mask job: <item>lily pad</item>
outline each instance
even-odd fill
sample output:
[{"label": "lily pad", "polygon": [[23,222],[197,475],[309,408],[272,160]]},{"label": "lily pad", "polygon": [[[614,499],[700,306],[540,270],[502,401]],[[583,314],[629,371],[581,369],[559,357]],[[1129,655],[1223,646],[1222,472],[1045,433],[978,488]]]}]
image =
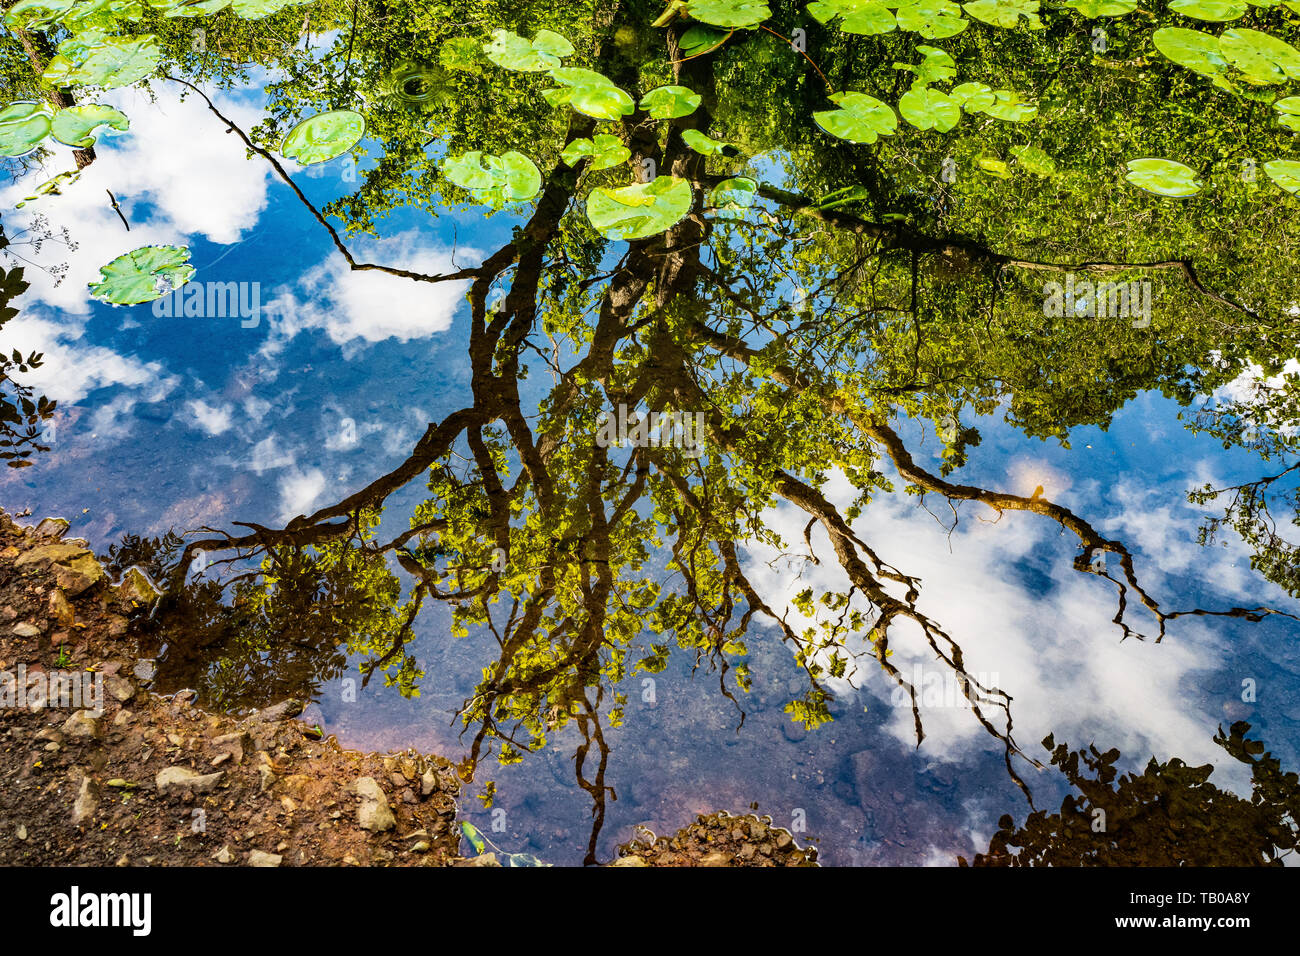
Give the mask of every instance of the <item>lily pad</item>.
[{"label": "lily pad", "polygon": [[773,16],[766,0],[687,0],[686,11],[695,20],[715,26],[736,29],[753,27]]},{"label": "lily pad", "polygon": [[921,130],[933,129],[942,132],[948,132],[957,125],[961,117],[961,109],[958,101],[938,90],[923,86],[915,86],[901,96],[898,111],[911,125]]},{"label": "lily pad", "polygon": [[893,135],[897,127],[897,117],[890,106],[871,96],[860,92],[844,92],[831,95],[830,99],[840,108],[834,110],[820,111],[813,114],[814,121],[824,130],[832,135],[850,142],[870,144],[876,142],[880,135]]},{"label": "lily pad", "polygon": [[578,112],[602,120],[616,120],[635,111],[635,104],[632,97],[599,72],[583,68],[558,68],[550,71],[550,75],[561,87],[543,91],[543,96],[551,106],[556,107],[566,104]]},{"label": "lily pad", "polygon": [[683,117],[695,112],[702,100],[701,95],[683,86],[665,85],[651,90],[642,97],[639,105],[652,119],[670,119]]},{"label": "lily pad", "polygon": [[230,11],[241,19],[250,20],[262,19],[292,6],[311,2],[311,0],[231,0]]},{"label": "lily pad", "polygon": [[896,29],[897,21],[885,0],[816,0],[808,5],[807,12],[824,25],[838,19],[839,29],[846,33],[862,35],[875,35],[887,33]]},{"label": "lily pad", "polygon": [[[1016,91],[998,90],[993,93],[995,99],[991,105],[983,106],[977,110],[995,118],[1010,122],[1025,122],[1033,118],[1037,112],[1036,105],[1025,102]],[[975,112],[975,108],[968,105],[967,108]]]},{"label": "lily pad", "polygon": [[982,157],[977,158],[977,166],[981,171],[999,178],[1006,179],[1011,177],[1011,171],[1005,161],[992,157]]},{"label": "lily pad", "polygon": [[724,180],[716,185],[710,194],[709,203],[714,209],[719,218],[739,218],[745,211],[753,206],[757,197],[758,185],[756,181],[747,177],[737,177]]},{"label": "lily pad", "polygon": [[3,22],[10,27],[31,30],[41,30],[57,24],[73,5],[76,0],[19,0],[6,11]]},{"label": "lily pad", "polygon": [[949,0],[918,0],[918,2],[898,7],[896,17],[899,28],[911,32],[915,32],[928,39],[941,39],[957,35],[969,28],[970,22],[962,17],[960,7]]},{"label": "lily pad", "polygon": [[132,305],[156,300],[188,282],[196,272],[189,262],[190,252],[188,248],[169,245],[142,246],[100,267],[100,282],[88,284],[92,295],[101,301],[117,305]]},{"label": "lily pad", "polygon": [[1017,27],[1022,16],[1026,21],[1030,30],[1044,29],[1038,14],[1039,10],[1039,0],[973,0],[962,5],[966,14],[989,25],[1009,29]]},{"label": "lily pad", "polygon": [[75,35],[92,30],[111,30],[116,28],[119,23],[140,20],[144,14],[143,5],[137,0],[80,0],[62,17],[62,25]]},{"label": "lily pad", "polygon": [[328,161],[352,149],[363,137],[366,127],[365,117],[353,110],[336,110],[312,116],[298,123],[286,136],[281,147],[281,154],[306,167]]},{"label": "lily pad", "polygon": [[50,60],[42,78],[56,86],[92,85],[107,88],[115,88],[129,85],[152,73],[161,57],[161,51],[153,35],[110,37],[100,31],[89,31],[64,40],[57,48],[57,55]]},{"label": "lily pad", "polygon": [[467,190],[480,202],[499,207],[511,202],[531,200],[540,191],[542,184],[541,173],[531,159],[516,151],[510,151],[500,156],[471,151],[443,163],[441,168],[444,175],[455,184]]},{"label": "lily pad", "polygon": [[37,148],[50,132],[52,119],[43,104],[32,101],[19,101],[10,103],[0,110],[0,156],[17,157],[25,155]]},{"label": "lily pad", "polygon": [[693,24],[680,37],[679,46],[684,57],[688,58],[706,54],[720,47],[731,36],[733,31],[720,30],[700,24]]},{"label": "lily pad", "polygon": [[721,155],[727,150],[730,144],[715,139],[697,130],[687,129],[682,132],[682,138],[686,145],[696,152],[707,156],[712,155]]},{"label": "lily pad", "polygon": [[68,170],[61,172],[37,186],[30,195],[15,204],[15,208],[22,208],[27,204],[47,195],[56,196],[61,195],[62,189],[73,184],[80,178],[81,170]]},{"label": "lily pad", "polygon": [[1170,0],[1167,7],[1172,11],[1187,17],[1213,22],[1222,22],[1238,19],[1248,11],[1248,5],[1242,0]]},{"label": "lily pad", "polygon": [[210,16],[230,6],[231,0],[181,0],[183,1],[168,8],[163,15],[168,18],[203,17]]},{"label": "lily pad", "polygon": [[630,157],[630,151],[617,136],[606,134],[597,134],[594,139],[580,138],[570,141],[561,154],[561,159],[570,166],[574,166],[585,157],[591,160],[590,169],[597,170],[611,168],[627,161]]},{"label": "lily pad", "polygon": [[1279,84],[1287,81],[1300,79],[1300,52],[1289,44],[1268,34],[1246,28],[1235,28],[1225,31],[1219,40],[1219,46],[1226,59],[1249,79],[1260,84]]},{"label": "lily pad", "polygon": [[1279,100],[1274,103],[1274,108],[1279,114],[1279,123],[1284,127],[1295,132],[1300,132],[1300,96],[1291,96]]},{"label": "lily pad", "polygon": [[1124,16],[1135,11],[1138,5],[1137,0],[1070,0],[1064,6],[1074,9],[1086,18],[1115,17]]},{"label": "lily pad", "polygon": [[1052,157],[1040,148],[1033,145],[1022,145],[1011,148],[1011,152],[1018,164],[1031,173],[1042,178],[1047,178],[1056,174],[1057,170],[1056,164]]},{"label": "lily pad", "polygon": [[954,87],[950,92],[950,96],[959,101],[967,112],[982,112],[995,104],[996,98],[993,90],[985,84],[974,82],[967,82]]},{"label": "lily pad", "polygon": [[576,50],[566,38],[548,30],[542,30],[530,41],[508,30],[498,29],[493,32],[491,41],[482,47],[489,60],[502,68],[519,72],[542,72],[560,67],[562,58],[572,55]]},{"label": "lily pad", "polygon": [[1267,174],[1279,187],[1292,194],[1300,190],[1300,162],[1289,160],[1275,160],[1264,163],[1264,169]]},{"label": "lily pad", "polygon": [[1228,61],[1221,50],[1218,37],[1203,32],[1182,28],[1166,28],[1156,29],[1152,36],[1153,45],[1164,56],[1177,64],[1209,78],[1217,86],[1231,92],[1234,88],[1226,77],[1229,67]]},{"label": "lily pad", "polygon": [[954,59],[944,50],[924,45],[920,45],[915,49],[925,57],[921,64],[914,65],[895,62],[892,68],[913,73],[915,77],[913,85],[927,85],[934,82],[946,82],[956,76],[956,65]]},{"label": "lily pad", "polygon": [[605,237],[615,240],[627,241],[645,238],[664,232],[686,216],[693,204],[693,194],[689,181],[673,176],[660,176],[650,183],[638,183],[618,188],[598,187],[588,196],[587,215],[593,227]]},{"label": "lily pad", "polygon": [[1202,185],[1195,177],[1195,170],[1179,162],[1157,158],[1144,158],[1136,160],[1128,161],[1126,165],[1129,171],[1125,177],[1128,182],[1146,191],[1165,197],[1184,198],[1195,194],[1201,190]]},{"label": "lily pad", "polygon": [[126,131],[129,127],[129,119],[114,107],[98,104],[85,104],[62,109],[52,118],[51,131],[55,140],[66,145],[82,149],[93,146],[96,140],[96,131],[101,127],[106,126],[119,131]]}]

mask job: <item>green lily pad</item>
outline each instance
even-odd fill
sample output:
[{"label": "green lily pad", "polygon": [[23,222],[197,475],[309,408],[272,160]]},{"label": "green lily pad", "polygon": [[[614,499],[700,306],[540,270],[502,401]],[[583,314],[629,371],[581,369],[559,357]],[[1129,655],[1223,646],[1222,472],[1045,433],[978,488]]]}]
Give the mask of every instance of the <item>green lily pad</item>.
[{"label": "green lily pad", "polygon": [[57,55],[50,60],[42,78],[58,87],[85,85],[115,88],[132,84],[152,73],[161,57],[161,51],[153,35],[110,37],[99,31],[89,31],[64,40],[57,48]]},{"label": "green lily pad", "polygon": [[698,130],[688,129],[682,132],[682,138],[686,145],[696,152],[705,155],[722,155],[730,144],[712,138]]},{"label": "green lily pad", "polygon": [[1027,22],[1030,30],[1039,30],[1044,28],[1039,16],[1039,0],[973,0],[962,6],[967,15],[990,25],[1008,29],[1017,27],[1022,16]]},{"label": "green lily pad", "polygon": [[924,56],[924,60],[918,65],[905,64],[896,62],[891,66],[895,69],[913,73],[915,77],[913,85],[927,85],[934,82],[946,82],[956,76],[956,61],[942,49],[921,45],[915,49]]},{"label": "green lily pad", "polygon": [[164,16],[168,18],[205,17],[212,15],[230,6],[232,0],[181,0],[181,2],[170,7],[165,11]]},{"label": "green lily pad", "polygon": [[1115,17],[1124,16],[1135,11],[1138,5],[1137,0],[1070,0],[1064,6],[1074,9],[1086,18]]},{"label": "green lily pad", "polygon": [[998,178],[1006,179],[1011,177],[1011,171],[1005,161],[992,157],[982,157],[977,158],[977,167],[982,171]]},{"label": "green lily pad", "polygon": [[195,269],[189,263],[190,252],[188,248],[168,245],[157,245],[138,248],[121,256],[100,268],[100,282],[88,284],[92,295],[101,301],[117,305],[132,305],[156,300],[188,282],[195,275]]},{"label": "green lily pad", "polygon": [[68,170],[58,174],[37,186],[30,195],[15,204],[15,208],[22,208],[27,204],[47,195],[57,196],[62,194],[62,189],[72,184],[78,180],[81,174],[81,170]]},{"label": "green lily pad", "polygon": [[716,185],[710,193],[709,203],[714,209],[719,218],[738,218],[756,202],[759,183],[747,177],[736,177],[724,180]]},{"label": "green lily pad", "polygon": [[684,58],[688,58],[706,54],[720,47],[731,36],[733,31],[725,31],[699,24],[693,24],[680,36],[679,45]]},{"label": "green lily pad", "polygon": [[1036,105],[1025,102],[1016,91],[998,90],[993,93],[994,101],[991,105],[983,106],[977,110],[968,103],[967,109],[980,112],[998,119],[1010,122],[1025,122],[1033,118],[1037,112]]},{"label": "green lily pad", "polygon": [[1187,17],[1213,22],[1221,22],[1235,20],[1244,15],[1249,7],[1241,0],[1170,0],[1167,7],[1172,11]]},{"label": "green lily pad", "polygon": [[574,166],[585,157],[591,159],[591,170],[600,170],[614,167],[627,161],[630,157],[630,151],[617,136],[606,134],[597,134],[594,139],[580,138],[570,141],[561,154],[561,159],[570,166]]},{"label": "green lily pad", "polygon": [[953,88],[949,95],[960,102],[964,109],[969,112],[983,112],[988,108],[993,106],[996,101],[996,97],[993,90],[985,84],[974,82],[967,82]]},{"label": "green lily pad", "polygon": [[683,117],[695,112],[702,100],[701,95],[683,86],[665,85],[651,90],[642,97],[639,105],[652,119],[670,119]]},{"label": "green lily pad", "polygon": [[921,130],[933,129],[942,132],[948,132],[957,125],[961,117],[961,109],[958,101],[938,90],[923,86],[915,86],[901,96],[898,111],[911,125]]},{"label": "green lily pad", "polygon": [[566,104],[578,112],[602,120],[616,120],[635,111],[635,104],[631,96],[617,86],[601,73],[583,68],[558,68],[550,71],[550,76],[561,86],[543,92],[543,96],[551,106],[556,107]]},{"label": "green lily pad", "polygon": [[1279,100],[1274,103],[1274,108],[1279,114],[1279,123],[1284,127],[1294,132],[1300,132],[1300,96],[1291,96]]},{"label": "green lily pad", "polygon": [[497,207],[513,202],[530,200],[540,191],[542,184],[541,173],[530,158],[514,150],[499,156],[472,151],[443,162],[441,170],[449,180],[467,190],[480,202]]},{"label": "green lily pad", "polygon": [[96,131],[104,125],[119,131],[126,131],[129,127],[129,119],[114,107],[98,104],[85,104],[62,109],[53,117],[51,129],[55,140],[66,145],[83,149],[93,146],[96,140]]},{"label": "green lily pad", "polygon": [[813,114],[814,121],[824,130],[832,135],[850,142],[870,144],[876,142],[880,135],[893,135],[897,127],[897,118],[892,108],[874,97],[858,92],[835,93],[830,98],[839,108],[835,110],[820,111]]},{"label": "green lily pad", "polygon": [[362,138],[366,129],[366,121],[362,115],[352,110],[336,110],[312,116],[298,123],[286,136],[280,150],[282,154],[304,166],[313,165],[331,160],[353,148]]},{"label": "green lily pad", "polygon": [[1128,182],[1146,191],[1165,197],[1184,198],[1195,194],[1201,190],[1202,185],[1195,177],[1195,171],[1184,164],[1174,161],[1156,158],[1144,158],[1136,160],[1128,161],[1126,165],[1129,171],[1125,177]]},{"label": "green lily pad", "polygon": [[1219,40],[1219,46],[1226,59],[1249,79],[1260,84],[1279,84],[1287,81],[1300,79],[1300,52],[1289,44],[1268,34],[1246,28],[1234,28],[1224,32]]},{"label": "green lily pad", "polygon": [[534,39],[530,41],[508,30],[498,29],[493,32],[491,41],[482,47],[489,60],[502,68],[519,72],[542,72],[559,67],[563,57],[571,56],[576,50],[566,38],[548,30],[540,30]]},{"label": "green lily pad", "polygon": [[957,35],[969,28],[970,22],[963,18],[961,8],[949,0],[919,0],[917,2],[898,7],[896,17],[899,28],[911,32],[915,32],[928,39],[941,39]]},{"label": "green lily pad", "polygon": [[1292,194],[1300,190],[1300,162],[1288,160],[1275,160],[1264,163],[1264,169],[1267,174],[1279,187]]},{"label": "green lily pad", "polygon": [[1056,164],[1052,157],[1040,148],[1033,145],[1023,145],[1012,147],[1011,152],[1018,164],[1034,175],[1044,178],[1048,178],[1056,174],[1057,170]]},{"label": "green lily pad", "polygon": [[10,27],[29,30],[42,30],[58,23],[64,15],[74,4],[75,0],[19,0],[6,11],[3,22]]},{"label": "green lily pad", "polygon": [[446,68],[463,72],[476,73],[481,72],[480,65],[482,47],[476,40],[466,37],[459,37],[446,40],[439,52],[439,62]]},{"label": "green lily pad", "polygon": [[693,193],[689,182],[674,176],[660,176],[650,183],[638,183],[618,188],[600,187],[592,191],[587,200],[587,215],[592,225],[601,235],[614,240],[627,241],[649,237],[666,231],[687,215],[693,203]]},{"label": "green lily pad", "polygon": [[312,0],[231,0],[230,8],[231,12],[241,19],[250,20],[258,20],[279,12],[291,6],[308,3]]},{"label": "green lily pad", "polygon": [[1210,79],[1214,85],[1229,91],[1235,90],[1233,86],[1227,79],[1229,64],[1222,51],[1217,37],[1200,31],[1181,28],[1159,28],[1152,34],[1154,47],[1169,60]]},{"label": "green lily pad", "polygon": [[7,104],[0,112],[0,156],[17,157],[25,155],[37,148],[50,132],[52,119],[43,104],[32,101],[18,101]]},{"label": "green lily pad", "polygon": [[862,35],[876,35],[891,32],[897,28],[897,21],[885,0],[816,0],[808,5],[807,12],[820,22],[828,25],[838,18],[839,29],[846,33]]},{"label": "green lily pad", "polygon": [[687,0],[686,11],[693,19],[710,25],[732,29],[737,29],[753,27],[773,16],[766,0]]},{"label": "green lily pad", "polygon": [[122,22],[136,21],[143,17],[144,11],[142,4],[136,0],[80,0],[62,17],[62,25],[75,35],[92,30],[113,30]]}]

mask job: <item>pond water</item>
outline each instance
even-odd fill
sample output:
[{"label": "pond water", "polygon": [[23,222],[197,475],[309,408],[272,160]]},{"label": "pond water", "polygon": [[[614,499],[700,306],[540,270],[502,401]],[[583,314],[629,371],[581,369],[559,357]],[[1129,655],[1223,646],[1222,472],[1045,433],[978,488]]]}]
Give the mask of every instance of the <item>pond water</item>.
[{"label": "pond water", "polygon": [[[1169,12],[1149,23],[1044,9],[1045,32],[970,19],[956,37],[898,29],[871,35],[792,3],[734,31],[705,32],[708,10],[656,27],[660,4],[270,4],[269,17],[122,15],[117,32],[159,37],[146,79],[67,88],[130,119],[129,130],[101,133],[91,155],[52,141],[17,159],[0,194],[8,260],[28,284],[0,332],[0,352],[44,353],[40,367],[10,370],[11,380],[57,403],[26,466],[0,475],[3,507],[65,517],[117,571],[138,564],[171,592],[140,625],[161,693],[194,687],[207,705],[240,710],[298,697],[308,720],[352,749],[433,751],[464,763],[461,815],[505,850],[568,866],[607,860],[642,827],[666,834],[713,810],[767,813],[834,865],[951,864],[987,849],[1002,816],[1056,809],[1071,789],[1040,740],[1118,751],[1117,768],[1140,775],[1150,759],[1215,765],[1214,786],[1249,796],[1252,772],[1213,738],[1238,720],[1289,769],[1300,765],[1300,574],[1296,566],[1297,307],[1294,200],[1281,167],[1290,138],[1233,69],[1226,88],[1161,51],[1157,28],[1222,30]],[[31,58],[70,34],[52,25],[34,55],[18,44],[6,31],[5,84],[13,101],[38,98]],[[299,120],[346,109],[365,118],[362,138],[322,123],[284,142]],[[121,283],[91,290],[106,263],[153,245],[181,259],[120,264]],[[1279,7],[1240,22],[1284,39],[1296,31]],[[35,186],[77,163],[78,179],[30,202]],[[1186,165],[1195,190],[1171,167],[1124,167],[1155,156]],[[1018,94],[987,105],[962,80]],[[648,411],[679,423],[638,430]]]}]

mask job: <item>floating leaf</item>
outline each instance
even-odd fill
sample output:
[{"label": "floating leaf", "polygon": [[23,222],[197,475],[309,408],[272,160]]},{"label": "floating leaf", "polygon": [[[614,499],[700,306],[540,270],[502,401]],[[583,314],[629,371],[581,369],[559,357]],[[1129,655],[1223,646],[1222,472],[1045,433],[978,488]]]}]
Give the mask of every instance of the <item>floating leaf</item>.
[{"label": "floating leaf", "polygon": [[823,24],[829,24],[838,18],[838,26],[843,32],[862,35],[875,35],[887,33],[896,29],[897,21],[885,0],[816,0],[808,5],[807,12]]},{"label": "floating leaf", "polygon": [[652,119],[670,119],[684,117],[695,111],[702,101],[701,95],[683,86],[666,85],[652,89],[643,96],[639,105]]},{"label": "floating leaf", "polygon": [[3,22],[10,27],[31,30],[41,30],[58,23],[64,15],[74,5],[74,0],[19,0],[6,11]]},{"label": "floating leaf", "polygon": [[231,0],[182,0],[182,2],[168,8],[164,14],[167,18],[206,17],[221,11],[230,5]]},{"label": "floating leaf", "polygon": [[1017,92],[1004,90],[998,90],[993,93],[995,99],[993,104],[976,108],[968,104],[966,108],[1009,122],[1024,122],[1030,120],[1036,115],[1037,109],[1035,105],[1023,101]]},{"label": "floating leaf", "polygon": [[53,118],[51,129],[54,139],[66,145],[83,149],[93,146],[96,140],[95,132],[104,125],[119,131],[126,131],[129,127],[128,118],[120,111],[110,106],[95,104],[84,104],[60,110]]},{"label": "floating leaf", "polygon": [[292,6],[310,2],[312,0],[231,0],[230,11],[240,18],[247,20],[255,20],[264,18]]},{"label": "floating leaf", "polygon": [[1300,79],[1300,52],[1289,44],[1268,34],[1246,28],[1234,28],[1224,32],[1219,40],[1219,46],[1223,54],[1231,64],[1244,73],[1248,79],[1260,84],[1279,84],[1287,81]]},{"label": "floating leaf", "polygon": [[946,82],[956,76],[956,65],[954,59],[942,49],[921,45],[915,49],[925,57],[920,65],[912,65],[895,62],[892,68],[914,73],[914,85],[926,85],[933,82]]},{"label": "floating leaf", "polygon": [[441,170],[449,180],[467,190],[480,202],[498,207],[511,202],[526,201],[537,195],[542,185],[541,173],[530,158],[514,150],[499,156],[473,151],[443,162]]},{"label": "floating leaf", "polygon": [[757,197],[758,185],[755,180],[745,177],[737,177],[724,180],[716,185],[710,194],[709,203],[720,218],[739,218],[745,211],[753,206]]},{"label": "floating leaf", "polygon": [[57,48],[57,55],[51,59],[42,78],[58,87],[89,85],[111,88],[126,86],[143,78],[153,72],[161,56],[161,51],[153,35],[110,37],[99,31],[90,31],[64,40]]},{"label": "floating leaf", "polygon": [[136,0],[80,0],[63,16],[62,23],[73,35],[93,30],[114,30],[121,21],[133,21],[141,19],[144,14],[143,6]]},{"label": "floating leaf", "polygon": [[664,232],[683,218],[690,210],[693,200],[693,194],[689,182],[674,176],[660,176],[650,183],[637,183],[621,188],[598,187],[588,196],[587,215],[593,227],[605,237],[616,240],[630,240],[646,238]]},{"label": "floating leaf", "polygon": [[81,174],[81,170],[68,170],[58,174],[37,186],[30,195],[15,204],[15,208],[20,208],[46,195],[56,196],[61,195],[63,188],[72,184],[78,180]]},{"label": "floating leaf", "polygon": [[19,101],[10,103],[0,110],[0,156],[13,157],[23,156],[37,148],[50,132],[52,119],[42,104],[32,101]]},{"label": "floating leaf", "polygon": [[990,157],[981,157],[977,159],[977,166],[983,171],[989,174],[1003,179],[1010,178],[1011,172],[1009,168],[1005,162],[999,159]]},{"label": "floating leaf", "polygon": [[1011,148],[1011,152],[1019,164],[1032,174],[1045,178],[1056,175],[1057,169],[1054,159],[1039,147],[1032,145],[1022,145]]},{"label": "floating leaf", "polygon": [[1265,171],[1278,186],[1288,192],[1294,194],[1300,189],[1300,162],[1288,160],[1275,160],[1264,163]]},{"label": "floating leaf", "polygon": [[462,822],[461,826],[462,832],[474,849],[477,854],[482,854],[486,849],[486,844],[482,836],[475,826],[468,822]]},{"label": "floating leaf", "polygon": [[305,167],[328,161],[352,149],[363,137],[366,127],[365,117],[353,110],[337,110],[315,115],[302,121],[290,130],[282,143],[281,154]]},{"label": "floating leaf", "polygon": [[963,5],[966,14],[987,24],[1008,29],[1017,27],[1022,16],[1027,22],[1030,30],[1044,29],[1038,14],[1039,8],[1039,0],[974,0]]},{"label": "floating leaf", "polygon": [[1222,51],[1217,37],[1200,31],[1181,28],[1160,28],[1152,34],[1153,44],[1160,53],[1173,62],[1211,79],[1214,85],[1229,91],[1235,90],[1226,77],[1229,65]]},{"label": "floating leaf", "polygon": [[100,269],[100,282],[88,284],[92,295],[101,301],[117,305],[131,305],[155,300],[182,286],[194,276],[195,270],[189,263],[190,252],[188,248],[168,245],[156,245],[138,248],[119,257]]},{"label": "floating leaf", "polygon": [[1169,0],[1168,9],[1187,17],[1214,22],[1232,21],[1239,18],[1245,14],[1248,8],[1247,4],[1241,0]]},{"label": "floating leaf", "polygon": [[969,21],[962,17],[960,7],[949,0],[918,0],[918,2],[899,7],[896,16],[899,28],[917,33],[928,39],[941,39],[956,35],[969,28]]},{"label": "floating leaf", "polygon": [[874,97],[858,92],[845,92],[831,95],[830,98],[840,109],[815,112],[812,118],[823,130],[839,138],[856,143],[874,143],[880,135],[892,135],[897,127],[897,118],[892,108]]},{"label": "floating leaf", "polygon": [[692,18],[706,24],[733,29],[753,27],[773,16],[766,0],[686,0],[686,10]]},{"label": "floating leaf", "polygon": [[992,89],[984,84],[976,82],[969,82],[958,85],[951,90],[949,95],[960,102],[968,112],[982,112],[993,105],[996,101],[996,97]]},{"label": "floating leaf", "polygon": [[1144,190],[1161,196],[1181,198],[1193,195],[1202,189],[1202,185],[1195,177],[1195,171],[1180,162],[1156,158],[1145,158],[1126,162],[1129,171],[1125,177],[1127,181]]},{"label": "floating leaf", "polygon": [[695,57],[711,52],[719,47],[732,35],[732,31],[725,31],[695,23],[683,33],[679,41],[679,46],[685,58]]},{"label": "floating leaf", "polygon": [[730,144],[712,138],[698,130],[688,129],[682,132],[682,138],[686,145],[695,151],[704,155],[717,155],[722,154],[729,148]]},{"label": "floating leaf", "polygon": [[596,170],[611,168],[627,161],[630,157],[630,151],[617,136],[606,134],[597,134],[594,139],[580,138],[570,141],[561,154],[561,158],[566,164],[573,166],[585,157],[591,159],[591,169]]},{"label": "floating leaf", "polygon": [[961,117],[961,109],[958,101],[936,89],[922,86],[915,86],[901,96],[899,104],[899,113],[912,125],[921,130],[933,129],[942,132],[948,132],[957,125]]},{"label": "floating leaf", "polygon": [[1295,132],[1300,132],[1300,96],[1291,96],[1278,100],[1273,104],[1275,109],[1279,114],[1279,123],[1284,127]]},{"label": "floating leaf", "polygon": [[1124,16],[1135,11],[1138,5],[1137,0],[1069,0],[1065,6],[1076,10],[1085,17],[1091,18]]},{"label": "floating leaf", "polygon": [[562,58],[572,55],[575,51],[571,43],[565,38],[549,30],[542,30],[530,41],[508,30],[498,29],[493,32],[492,41],[482,46],[489,60],[505,69],[521,72],[542,72],[559,67]]},{"label": "floating leaf", "polygon": [[543,91],[543,96],[551,106],[556,107],[567,104],[580,113],[602,120],[616,120],[635,111],[635,104],[631,97],[601,73],[583,68],[558,68],[550,71],[550,75],[561,87]]}]

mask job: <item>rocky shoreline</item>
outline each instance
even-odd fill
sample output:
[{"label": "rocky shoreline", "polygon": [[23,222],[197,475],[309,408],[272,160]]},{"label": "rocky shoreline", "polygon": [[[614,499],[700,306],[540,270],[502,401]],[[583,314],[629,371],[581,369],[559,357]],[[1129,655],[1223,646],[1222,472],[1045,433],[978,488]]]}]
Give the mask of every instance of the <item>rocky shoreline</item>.
[{"label": "rocky shoreline", "polygon": [[[225,866],[401,865],[408,866],[499,866],[493,854],[464,858],[456,815],[461,783],[451,762],[435,754],[360,754],[294,719],[303,706],[291,700],[243,717],[204,711],[190,690],[163,697],[147,690],[153,663],[137,658],[130,616],[158,596],[148,578],[134,569],[112,583],[84,540],[65,538],[69,523],[57,518],[24,527],[0,510],[0,865]],[[766,818],[720,814],[701,818],[672,837],[634,839],[619,847],[615,866],[812,866],[817,851],[801,849],[788,832],[774,828]]]}]

